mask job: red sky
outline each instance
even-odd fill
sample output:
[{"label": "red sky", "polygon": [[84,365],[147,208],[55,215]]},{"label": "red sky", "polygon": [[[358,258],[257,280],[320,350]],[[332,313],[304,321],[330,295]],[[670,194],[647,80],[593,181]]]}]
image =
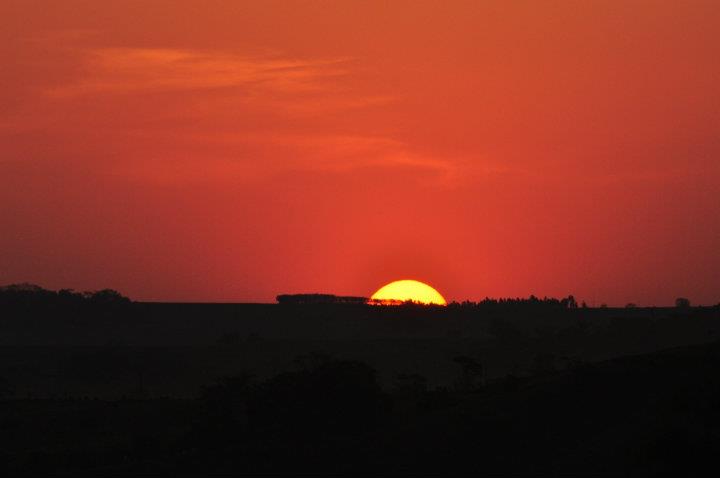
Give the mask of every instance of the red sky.
[{"label": "red sky", "polygon": [[272,301],[277,293],[314,292],[366,295],[393,279],[412,278],[429,282],[449,300],[479,299],[486,296],[573,295],[590,303],[670,304],[680,295],[708,305],[720,301],[720,9],[718,1],[333,1],[321,2],[133,0],[2,0],[0,12],[0,284],[27,281],[51,288],[114,288],[136,299],[198,301]]}]

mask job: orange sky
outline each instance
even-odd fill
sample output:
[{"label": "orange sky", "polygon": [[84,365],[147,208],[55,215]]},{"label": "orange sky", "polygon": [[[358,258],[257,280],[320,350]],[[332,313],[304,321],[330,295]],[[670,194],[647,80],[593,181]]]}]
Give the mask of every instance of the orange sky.
[{"label": "orange sky", "polygon": [[479,299],[486,296],[574,295],[591,303],[670,304],[680,295],[705,304],[720,302],[720,4],[716,1],[331,1],[321,2],[133,0],[2,0],[0,12],[0,284],[27,280],[51,288],[115,288],[137,299],[167,300],[272,301],[277,293],[314,292],[366,295],[393,279],[413,278],[430,282],[449,300]]}]

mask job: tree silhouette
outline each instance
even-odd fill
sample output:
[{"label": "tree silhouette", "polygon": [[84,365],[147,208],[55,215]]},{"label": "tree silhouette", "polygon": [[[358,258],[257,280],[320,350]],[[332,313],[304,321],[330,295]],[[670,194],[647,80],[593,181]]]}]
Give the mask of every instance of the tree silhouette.
[{"label": "tree silhouette", "polygon": [[256,430],[260,428],[310,436],[333,434],[354,434],[373,428],[381,417],[386,407],[385,397],[376,379],[376,371],[365,363],[348,360],[330,360],[293,372],[283,373],[259,385],[250,405],[251,416]]},{"label": "tree silhouette", "polygon": [[420,396],[429,390],[427,380],[424,376],[416,373],[401,373],[396,376],[395,388],[397,392],[403,395],[415,397]]},{"label": "tree silhouette", "polygon": [[682,309],[686,309],[691,307],[691,303],[689,299],[680,297],[675,300],[675,304],[676,308]]},{"label": "tree silhouette", "polygon": [[13,392],[8,382],[4,377],[0,377],[0,400],[8,398],[12,396]]},{"label": "tree silhouette", "polygon": [[484,368],[481,362],[471,357],[465,356],[457,356],[452,360],[460,366],[461,370],[461,375],[456,385],[457,389],[463,391],[473,391],[481,388],[484,384]]}]

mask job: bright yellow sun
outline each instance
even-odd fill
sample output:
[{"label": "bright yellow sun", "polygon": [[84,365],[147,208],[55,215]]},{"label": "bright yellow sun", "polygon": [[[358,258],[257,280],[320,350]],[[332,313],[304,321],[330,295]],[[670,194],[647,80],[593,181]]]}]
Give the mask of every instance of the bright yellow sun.
[{"label": "bright yellow sun", "polygon": [[425,304],[447,305],[446,301],[440,293],[432,287],[424,283],[413,280],[399,280],[390,283],[382,287],[371,296],[371,301],[376,303],[387,304],[392,304],[409,301]]}]

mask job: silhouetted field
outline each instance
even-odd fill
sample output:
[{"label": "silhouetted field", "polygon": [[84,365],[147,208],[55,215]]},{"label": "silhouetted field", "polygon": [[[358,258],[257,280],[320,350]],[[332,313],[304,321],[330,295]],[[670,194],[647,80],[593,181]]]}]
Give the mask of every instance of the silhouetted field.
[{"label": "silhouetted field", "polygon": [[691,470],[710,463],[720,448],[720,344],[714,340],[720,321],[720,308],[596,308],[569,307],[570,302],[528,300],[479,305],[374,307],[356,304],[135,304],[114,293],[47,295],[36,290],[0,301],[0,463],[8,472],[127,473],[155,472],[170,473],[427,472],[444,473],[454,470],[509,473],[655,474],[664,471]]},{"label": "silhouetted field", "polygon": [[14,396],[40,398],[74,396],[110,398],[145,396],[194,397],[201,386],[222,375],[246,372],[265,378],[290,366],[295,357],[317,351],[338,358],[363,361],[376,368],[382,386],[392,386],[399,374],[420,374],[433,386],[451,386],[458,376],[457,356],[467,356],[482,363],[484,378],[534,374],[538,370],[563,370],[575,363],[593,361],[713,340],[720,327],[719,308],[586,309],[514,307],[487,310],[474,307],[377,307],[361,305],[185,304],[123,303],[112,305],[83,304],[72,306],[36,303],[7,306],[0,322],[0,376],[12,384]]},{"label": "silhouetted field", "polygon": [[482,384],[469,382],[452,388],[431,388],[419,377],[408,376],[394,388],[379,387],[372,367],[356,361],[336,360],[318,355],[302,357],[290,370],[260,381],[244,375],[226,377],[205,388],[196,399],[54,400],[6,400],[0,410],[2,465],[10,472],[108,472],[133,474],[143,472],[184,473],[315,472],[426,472],[445,473],[455,470],[510,473],[556,473],[652,475],[664,471],[689,473],[713,464],[719,448],[720,420],[720,344],[714,343],[578,366],[570,369],[524,377],[509,376]]}]

